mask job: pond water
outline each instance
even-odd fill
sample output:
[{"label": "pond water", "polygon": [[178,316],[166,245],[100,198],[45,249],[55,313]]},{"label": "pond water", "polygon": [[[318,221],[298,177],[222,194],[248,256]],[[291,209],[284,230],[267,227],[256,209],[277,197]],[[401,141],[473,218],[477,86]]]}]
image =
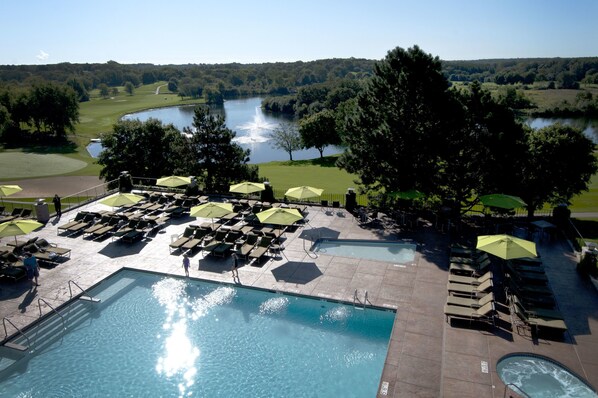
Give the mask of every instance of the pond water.
[{"label": "pond water", "polygon": [[[259,163],[289,160],[288,152],[273,148],[268,135],[282,123],[296,123],[293,119],[285,115],[275,115],[265,112],[261,108],[261,98],[255,97],[242,99],[224,101],[224,106],[211,106],[211,112],[224,116],[227,127],[236,132],[235,141],[245,149],[251,149],[250,163]],[[194,106],[180,106],[155,109],[125,115],[123,119],[137,119],[144,121],[153,118],[160,120],[165,124],[171,123],[181,131],[185,127],[191,127],[193,122]],[[293,151],[293,160],[300,160],[317,158],[321,155],[315,148],[306,150]],[[339,147],[327,147],[324,151],[324,156],[343,152]]]},{"label": "pond water", "polygon": [[584,118],[532,118],[527,118],[524,122],[534,129],[539,129],[559,122],[562,124],[581,129],[585,135],[589,138],[596,144],[598,144],[598,119]]}]

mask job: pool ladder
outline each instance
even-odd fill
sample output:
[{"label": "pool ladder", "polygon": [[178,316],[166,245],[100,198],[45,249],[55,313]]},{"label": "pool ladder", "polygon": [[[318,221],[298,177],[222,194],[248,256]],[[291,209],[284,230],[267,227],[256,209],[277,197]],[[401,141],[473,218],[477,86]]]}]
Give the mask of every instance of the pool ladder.
[{"label": "pool ladder", "polygon": [[[503,398],[507,398],[507,391],[510,390],[516,393],[518,398],[520,396],[522,397],[531,398],[529,395],[522,390],[516,385],[512,383],[510,383],[505,385],[505,389],[504,391]],[[516,398],[511,395],[509,395],[509,398]]]},{"label": "pool ladder", "polygon": [[359,293],[358,289],[355,289],[353,299],[353,304],[355,307],[356,303],[357,303],[361,304],[364,309],[365,307],[369,301],[368,296],[368,292],[369,291],[365,290],[364,297],[363,301],[360,301],[358,294]]}]

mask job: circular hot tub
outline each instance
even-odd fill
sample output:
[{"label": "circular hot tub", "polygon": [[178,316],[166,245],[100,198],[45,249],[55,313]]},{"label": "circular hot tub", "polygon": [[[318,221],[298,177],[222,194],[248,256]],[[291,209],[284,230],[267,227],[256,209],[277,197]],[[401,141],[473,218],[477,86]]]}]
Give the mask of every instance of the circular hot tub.
[{"label": "circular hot tub", "polygon": [[564,398],[568,397],[585,398],[598,398],[596,392],[587,382],[564,366],[549,358],[529,353],[517,353],[505,356],[497,362],[497,373],[505,385],[510,386],[513,391],[521,395],[533,398]]}]

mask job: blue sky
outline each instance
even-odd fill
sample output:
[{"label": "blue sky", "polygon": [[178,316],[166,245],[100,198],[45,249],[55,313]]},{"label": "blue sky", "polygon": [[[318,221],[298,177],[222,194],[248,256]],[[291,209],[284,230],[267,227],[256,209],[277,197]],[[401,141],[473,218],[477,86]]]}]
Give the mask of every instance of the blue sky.
[{"label": "blue sky", "polygon": [[305,61],[328,58],[354,58],[383,59],[389,50],[398,46],[406,48],[417,44],[425,51],[446,60],[502,58],[598,56],[598,0],[436,0],[432,1],[378,0],[280,0],[276,1],[190,0],[95,0],[1,0],[0,5],[1,25],[0,64],[46,64],[63,62],[80,63],[101,63],[112,60],[122,63],[184,64],[189,63],[251,63]]}]

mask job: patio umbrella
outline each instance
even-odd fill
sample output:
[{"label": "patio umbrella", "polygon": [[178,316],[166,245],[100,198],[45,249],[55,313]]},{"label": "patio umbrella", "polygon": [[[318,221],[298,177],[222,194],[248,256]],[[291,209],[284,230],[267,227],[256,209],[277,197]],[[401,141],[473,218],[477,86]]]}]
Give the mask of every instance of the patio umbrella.
[{"label": "patio umbrella", "polygon": [[480,202],[489,207],[495,207],[505,209],[513,209],[528,206],[521,198],[514,196],[502,194],[490,194],[488,195],[480,196],[479,198]]},{"label": "patio umbrella", "polygon": [[280,208],[272,208],[258,213],[256,215],[260,222],[266,224],[287,225],[291,225],[300,220],[304,218],[297,209]]},{"label": "patio umbrella", "polygon": [[[2,197],[11,195],[18,192],[22,191],[21,187],[17,185],[0,185],[0,198]],[[2,202],[3,204],[3,199]]]},{"label": "patio umbrella", "polygon": [[389,195],[397,199],[410,200],[422,198],[426,195],[425,194],[417,190],[413,189],[405,191],[391,192]]},{"label": "patio umbrella", "polygon": [[224,216],[233,212],[233,207],[231,203],[209,202],[190,208],[190,216],[194,217],[215,218]]},{"label": "patio umbrella", "polygon": [[29,233],[38,228],[43,226],[43,224],[36,221],[30,220],[24,220],[19,219],[10,221],[0,224],[0,237],[4,237],[15,236],[15,245],[17,242],[16,236],[21,235],[25,235]]},{"label": "patio umbrella", "polygon": [[248,194],[265,190],[265,186],[263,183],[249,182],[242,182],[242,183],[231,185],[229,191],[235,193]]},{"label": "patio umbrella", "polygon": [[111,196],[100,201],[100,203],[113,207],[117,207],[130,204],[135,204],[144,199],[144,197],[139,195],[127,193],[118,193],[118,194]]},{"label": "patio umbrella", "polygon": [[285,193],[285,197],[286,196],[302,200],[310,198],[317,197],[321,196],[323,189],[316,188],[309,186],[300,186],[296,187],[289,188]]},{"label": "patio umbrella", "polygon": [[189,177],[177,176],[167,176],[169,177],[164,177],[157,180],[156,185],[160,186],[171,187],[177,187],[190,184],[191,182],[191,178]]},{"label": "patio umbrella", "polygon": [[490,235],[478,236],[476,248],[506,260],[525,257],[536,257],[537,255],[535,243],[508,235],[501,234],[503,235]]}]

